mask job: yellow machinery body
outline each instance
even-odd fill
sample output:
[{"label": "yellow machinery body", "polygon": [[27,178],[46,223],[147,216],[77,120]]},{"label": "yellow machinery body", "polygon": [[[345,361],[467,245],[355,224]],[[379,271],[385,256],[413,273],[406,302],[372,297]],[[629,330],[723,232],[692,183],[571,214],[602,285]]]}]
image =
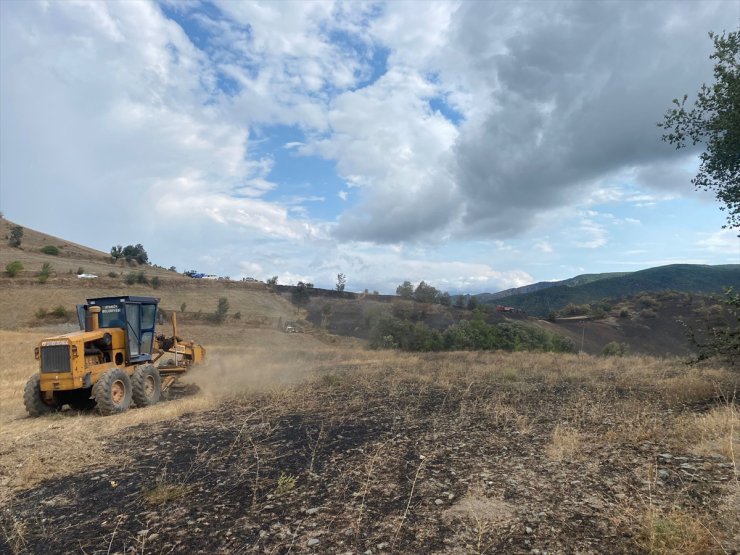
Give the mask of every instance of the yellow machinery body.
[{"label": "yellow machinery body", "polygon": [[[205,360],[205,349],[193,341],[184,341],[177,337],[176,317],[172,315],[173,336],[155,335],[158,298],[124,296],[88,300],[88,304],[78,306],[81,331],[45,338],[34,351],[39,364],[39,372],[27,384],[25,399],[28,412],[34,415],[45,413],[46,407],[37,400],[51,407],[57,408],[66,403],[83,405],[92,403],[96,394],[95,386],[102,377],[111,374],[114,386],[117,375],[125,396],[131,397],[131,392],[126,393],[125,388],[134,389],[134,400],[137,393],[134,382],[130,381],[144,366],[151,377],[149,381],[157,390],[152,398],[156,403],[161,392],[165,390],[192,365]],[[111,396],[109,412],[126,410],[128,404],[119,410]],[[148,391],[140,394],[145,399]]]}]

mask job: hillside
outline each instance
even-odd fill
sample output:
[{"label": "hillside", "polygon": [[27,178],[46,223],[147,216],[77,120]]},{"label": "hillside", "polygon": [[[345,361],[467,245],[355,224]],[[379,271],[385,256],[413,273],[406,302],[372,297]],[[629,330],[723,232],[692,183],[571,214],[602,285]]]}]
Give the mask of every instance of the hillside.
[{"label": "hillside", "polygon": [[[9,262],[20,261],[24,269],[19,273],[19,277],[36,277],[45,263],[51,264],[56,275],[60,277],[67,276],[75,277],[81,268],[84,272],[104,277],[111,273],[123,274],[133,271],[144,270],[150,278],[156,276],[161,278],[187,280],[182,275],[154,265],[147,265],[139,267],[136,263],[128,264],[123,261],[113,262],[109,254],[23,226],[22,242],[19,248],[10,247],[7,241],[11,228],[18,224],[4,218],[0,218],[0,271],[4,270]],[[58,248],[58,255],[44,254],[41,249],[49,246]]]},{"label": "hillside", "polygon": [[[702,265],[675,264],[638,271],[623,275],[591,281],[577,285],[557,285],[529,293],[506,296],[506,304],[524,311],[532,316],[545,317],[555,311],[560,310],[570,303],[581,304],[605,300],[619,299],[645,292],[671,290],[683,292],[708,294],[721,293],[725,287],[740,288],[740,265],[720,265],[716,266]],[[485,304],[496,304],[491,299]]]},{"label": "hillside", "polygon": [[571,287],[613,277],[620,277],[628,274],[628,272],[615,272],[611,273],[583,274],[564,280],[539,282],[529,285],[508,289],[494,293],[483,293],[475,295],[480,303],[490,303],[495,300],[499,300],[511,296],[532,293],[555,286],[566,286]]}]

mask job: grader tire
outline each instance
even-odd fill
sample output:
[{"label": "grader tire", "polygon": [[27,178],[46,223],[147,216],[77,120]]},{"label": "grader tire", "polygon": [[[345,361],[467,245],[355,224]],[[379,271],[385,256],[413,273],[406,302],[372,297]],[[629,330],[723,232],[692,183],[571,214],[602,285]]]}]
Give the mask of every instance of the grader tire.
[{"label": "grader tire", "polygon": [[40,390],[40,374],[34,374],[27,382],[24,391],[24,404],[26,409],[30,416],[35,417],[51,413],[57,411],[62,407],[57,403],[49,404],[45,401]]},{"label": "grader tire", "polygon": [[144,407],[154,405],[160,400],[162,392],[161,383],[161,378],[158,369],[149,364],[138,366],[132,377],[133,397],[134,403],[139,407]]},{"label": "grader tire", "polygon": [[124,412],[129,409],[132,401],[132,385],[131,380],[126,372],[117,368],[108,371],[100,377],[93,387],[92,393],[97,405],[97,410],[103,415],[110,415]]}]

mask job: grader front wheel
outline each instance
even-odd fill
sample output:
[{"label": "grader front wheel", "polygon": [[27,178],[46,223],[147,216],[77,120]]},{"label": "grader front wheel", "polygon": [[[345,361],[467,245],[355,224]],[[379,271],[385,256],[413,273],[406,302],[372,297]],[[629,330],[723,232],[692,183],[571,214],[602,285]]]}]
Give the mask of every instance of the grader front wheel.
[{"label": "grader front wheel", "polygon": [[98,411],[104,415],[110,415],[125,412],[130,407],[132,399],[132,385],[131,380],[128,375],[122,369],[112,369],[101,376],[93,388],[93,396],[96,402]]},{"label": "grader front wheel", "polygon": [[24,404],[29,415],[34,417],[43,415],[58,411],[61,407],[56,400],[51,403],[47,402],[40,389],[40,374],[34,374],[26,384],[24,392]]}]

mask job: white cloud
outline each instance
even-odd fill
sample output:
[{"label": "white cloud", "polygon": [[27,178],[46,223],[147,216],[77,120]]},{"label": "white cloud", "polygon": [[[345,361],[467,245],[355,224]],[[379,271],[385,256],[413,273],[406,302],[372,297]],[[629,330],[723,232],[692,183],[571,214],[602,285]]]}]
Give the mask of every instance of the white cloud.
[{"label": "white cloud", "polygon": [[723,229],[712,233],[700,233],[699,238],[696,242],[697,246],[710,252],[715,253],[723,254],[734,259],[735,263],[740,263],[740,238],[737,230]]}]

